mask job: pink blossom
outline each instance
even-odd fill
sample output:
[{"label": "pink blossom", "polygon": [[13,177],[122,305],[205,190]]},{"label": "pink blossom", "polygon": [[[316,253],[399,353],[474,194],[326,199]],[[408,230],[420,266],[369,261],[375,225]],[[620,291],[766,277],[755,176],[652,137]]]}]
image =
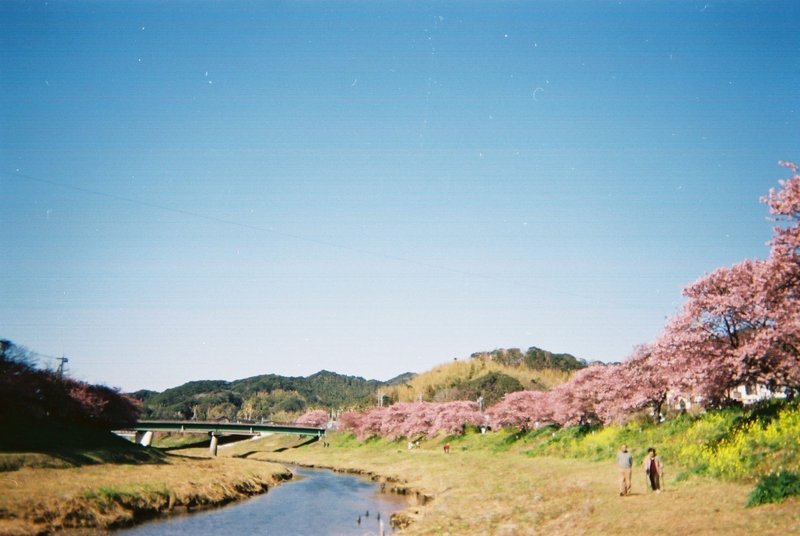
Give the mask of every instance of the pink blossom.
[{"label": "pink blossom", "polygon": [[327,424],[329,417],[328,412],[324,410],[318,409],[307,412],[295,420],[295,424],[303,426],[316,427],[322,427]]}]

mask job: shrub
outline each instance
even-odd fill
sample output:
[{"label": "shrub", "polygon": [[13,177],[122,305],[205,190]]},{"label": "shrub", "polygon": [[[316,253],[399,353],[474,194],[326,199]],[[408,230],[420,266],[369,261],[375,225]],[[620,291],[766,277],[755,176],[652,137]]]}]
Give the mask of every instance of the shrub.
[{"label": "shrub", "polygon": [[793,496],[800,496],[800,474],[789,471],[781,471],[781,472],[770,474],[760,480],[748,498],[747,506],[751,507],[769,503],[777,503],[782,502],[787,498]]},{"label": "shrub", "polygon": [[49,370],[39,370],[26,360],[27,351],[4,340],[0,340],[0,423],[16,427],[34,421],[46,421],[50,423],[66,423],[107,429],[126,425],[136,421],[140,410],[138,402],[114,389],[100,385],[93,385],[66,377]]}]

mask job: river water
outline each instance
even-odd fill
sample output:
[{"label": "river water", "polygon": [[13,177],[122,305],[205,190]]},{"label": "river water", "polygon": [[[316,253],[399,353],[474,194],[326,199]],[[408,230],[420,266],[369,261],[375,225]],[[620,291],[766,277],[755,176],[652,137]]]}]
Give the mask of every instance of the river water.
[{"label": "river water", "polygon": [[127,536],[225,536],[229,535],[310,536],[356,536],[379,535],[381,524],[386,535],[393,534],[389,521],[390,514],[404,509],[408,503],[404,497],[390,493],[382,493],[378,484],[357,476],[341,474],[326,470],[298,468],[293,467],[294,479],[269,490],[266,494],[221,508],[166,518],[115,532]]}]

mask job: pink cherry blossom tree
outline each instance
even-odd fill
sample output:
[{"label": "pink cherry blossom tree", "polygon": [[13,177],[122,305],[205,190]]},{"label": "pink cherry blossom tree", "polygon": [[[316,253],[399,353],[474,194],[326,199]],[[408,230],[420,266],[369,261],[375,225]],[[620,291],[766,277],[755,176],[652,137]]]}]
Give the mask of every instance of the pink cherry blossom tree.
[{"label": "pink cherry blossom tree", "polygon": [[800,251],[800,175],[798,166],[789,162],[780,162],[783,166],[788,168],[794,175],[789,179],[780,181],[780,189],[771,189],[768,194],[761,200],[768,205],[772,218],[780,224],[773,229],[773,238],[770,243],[772,247],[772,256],[793,258],[796,262]]},{"label": "pink cherry blossom tree", "polygon": [[682,394],[703,398],[709,405],[717,405],[725,402],[731,389],[741,384],[756,381],[760,375],[757,357],[746,354],[746,343],[769,322],[763,300],[765,262],[748,260],[729,268],[722,268],[700,279],[685,289],[684,293],[687,299],[682,311],[666,326],[658,345],[662,368],[667,376],[671,389]]},{"label": "pink cherry blossom tree", "polygon": [[384,429],[382,425],[386,419],[385,418],[388,414],[388,407],[378,407],[364,413],[360,429],[360,434],[357,434],[360,439],[363,439],[374,436],[381,436]]},{"label": "pink cherry blossom tree", "polygon": [[548,393],[539,391],[516,391],[518,392],[507,393],[500,402],[488,408],[486,413],[489,418],[490,426],[494,429],[505,427],[514,427],[525,430],[536,428],[540,426],[553,423]]},{"label": "pink cherry blossom tree", "polygon": [[639,345],[628,359],[622,363],[616,376],[617,396],[608,402],[604,422],[622,422],[633,413],[649,408],[655,421],[659,420],[663,406],[666,401],[669,388],[667,378],[658,362],[659,357],[652,345]]},{"label": "pink cherry blossom tree", "polygon": [[772,189],[764,199],[768,206],[771,216],[779,223],[774,229],[768,274],[771,285],[767,301],[770,313],[770,322],[750,341],[751,347],[747,349],[753,354],[765,356],[765,360],[771,368],[772,380],[766,384],[771,387],[787,387],[792,394],[800,388],[800,176],[796,164],[782,162],[793,174],[792,178],[780,182],[780,190]]},{"label": "pink cherry blossom tree", "polygon": [[478,410],[476,402],[455,401],[444,403],[416,402],[412,403],[398,403],[385,407],[374,408],[362,413],[347,412],[340,416],[339,423],[340,429],[352,431],[361,439],[377,436],[393,439],[404,437],[410,438],[422,436],[432,436],[441,432],[452,435],[464,433],[466,427],[483,424],[483,416]]},{"label": "pink cherry blossom tree", "polygon": [[478,426],[484,423],[484,417],[479,411],[477,402],[465,401],[454,401],[437,405],[433,426],[433,433],[443,432],[449,435],[462,435],[468,426]]},{"label": "pink cherry blossom tree", "polygon": [[618,369],[619,365],[607,365],[597,364],[578,371],[570,380],[553,388],[549,395],[549,400],[553,409],[552,417],[554,422],[562,426],[569,426],[585,424],[595,424],[608,420],[606,413],[607,403],[617,397],[619,389],[615,373]]},{"label": "pink cherry blossom tree", "polygon": [[329,419],[329,415],[327,411],[321,409],[317,409],[305,413],[295,420],[295,424],[302,426],[317,427],[322,427],[326,425]]},{"label": "pink cherry blossom tree", "polygon": [[741,385],[763,384],[774,390],[788,389],[792,392],[800,387],[800,177],[794,164],[786,164],[795,174],[791,179],[781,182],[781,190],[772,190],[765,199],[772,215],[781,225],[775,226],[770,257],[765,260],[746,260],[728,268],[721,268],[690,285],[684,292],[687,300],[680,314],[669,323],[658,342],[660,362],[673,390],[680,393],[702,397],[708,405],[725,403],[732,388]]},{"label": "pink cherry blossom tree", "polygon": [[362,412],[352,411],[348,411],[340,414],[337,425],[338,430],[343,431],[349,431],[353,433],[359,438],[363,438],[364,418],[365,414]]}]

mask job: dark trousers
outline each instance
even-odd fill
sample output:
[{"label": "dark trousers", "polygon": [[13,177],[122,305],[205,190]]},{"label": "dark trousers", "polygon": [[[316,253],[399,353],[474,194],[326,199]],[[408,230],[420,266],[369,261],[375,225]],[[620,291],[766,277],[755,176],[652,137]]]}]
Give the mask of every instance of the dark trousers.
[{"label": "dark trousers", "polygon": [[658,473],[654,471],[648,471],[647,473],[651,490],[655,491],[660,489],[660,477]]}]

